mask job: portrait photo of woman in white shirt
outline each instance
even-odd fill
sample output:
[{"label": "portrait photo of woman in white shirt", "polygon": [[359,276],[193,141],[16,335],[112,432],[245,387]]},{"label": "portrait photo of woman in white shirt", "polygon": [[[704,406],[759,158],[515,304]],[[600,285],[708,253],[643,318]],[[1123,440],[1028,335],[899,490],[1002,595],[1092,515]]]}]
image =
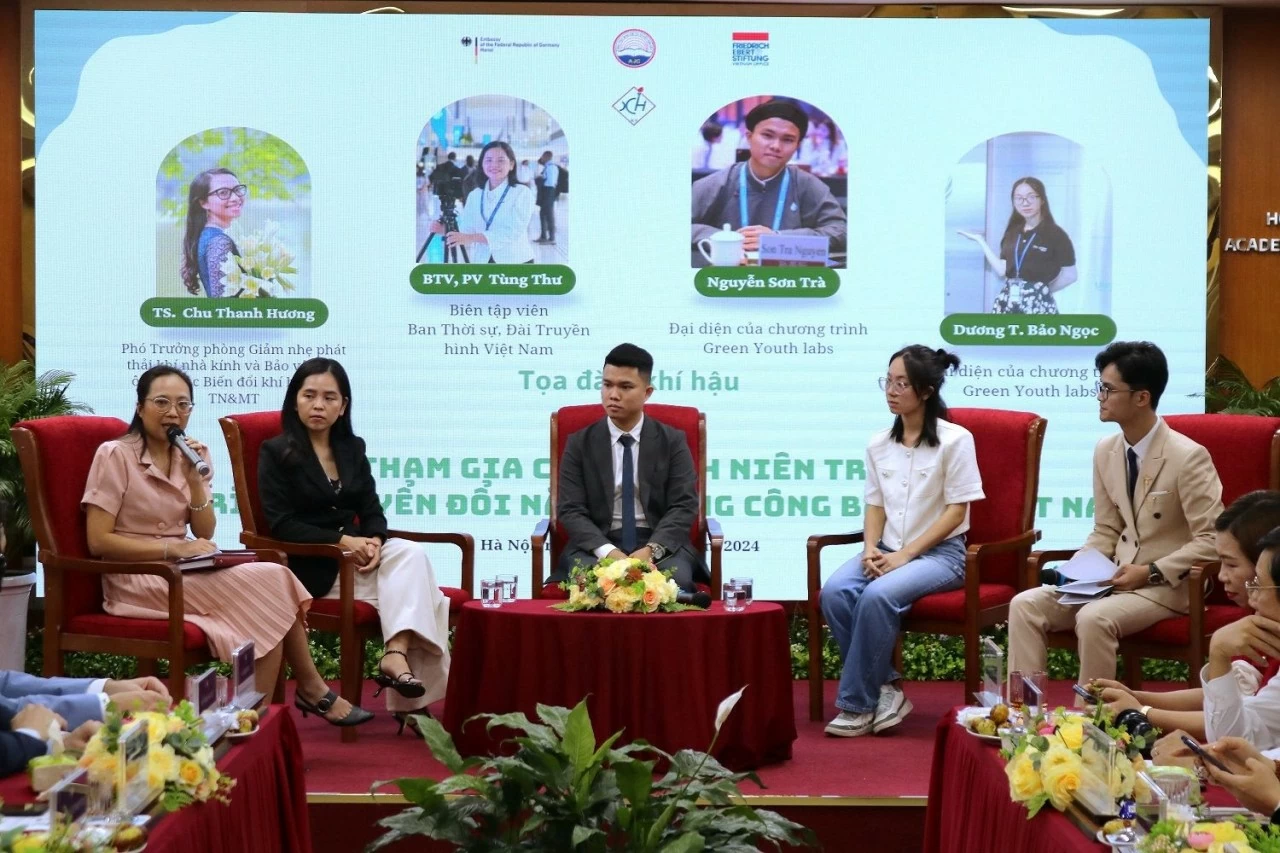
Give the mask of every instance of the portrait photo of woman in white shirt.
[{"label": "portrait photo of woman in white shirt", "polygon": [[529,238],[529,226],[534,210],[534,196],[531,189],[517,181],[515,152],[507,142],[494,140],[488,143],[481,149],[479,160],[481,179],[478,185],[467,194],[458,222],[458,231],[446,233],[444,225],[438,220],[431,225],[431,233],[444,234],[447,247],[462,246],[467,250],[470,263],[498,263],[509,264],[532,263],[534,259],[534,248]]},{"label": "portrait photo of woman in white shirt", "polygon": [[913,709],[902,690],[892,659],[902,617],[921,596],[963,587],[966,560],[965,535],[969,528],[969,503],[984,498],[972,433],[946,420],[947,409],[939,394],[948,370],[960,366],[958,355],[913,344],[892,355],[887,375],[879,380],[894,419],[891,427],[873,434],[866,449],[864,552],[838,568],[821,590],[821,608],[842,655],[842,668],[836,702],[839,713],[824,730],[833,736],[854,737],[893,728]]}]

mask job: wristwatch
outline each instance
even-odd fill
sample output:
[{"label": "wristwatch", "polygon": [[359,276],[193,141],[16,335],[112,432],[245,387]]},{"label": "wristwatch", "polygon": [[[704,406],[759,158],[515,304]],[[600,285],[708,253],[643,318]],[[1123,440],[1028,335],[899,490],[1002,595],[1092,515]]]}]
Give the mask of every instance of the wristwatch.
[{"label": "wristwatch", "polygon": [[1155,586],[1160,585],[1166,582],[1165,578],[1155,562],[1149,563],[1149,573],[1147,581],[1149,586]]},{"label": "wristwatch", "polygon": [[660,561],[666,557],[668,552],[666,547],[660,543],[656,542],[651,542],[647,544],[651,551],[652,558],[655,563]]}]

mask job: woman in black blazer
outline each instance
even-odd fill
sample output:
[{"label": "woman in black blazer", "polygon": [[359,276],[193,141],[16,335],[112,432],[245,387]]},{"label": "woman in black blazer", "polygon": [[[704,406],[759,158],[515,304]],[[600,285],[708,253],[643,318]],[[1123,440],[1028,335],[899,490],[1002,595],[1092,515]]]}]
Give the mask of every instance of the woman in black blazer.
[{"label": "woman in black blazer", "polygon": [[[354,434],[351,425],[351,386],[343,366],[330,358],[313,358],[300,365],[290,381],[282,408],[282,434],[263,443],[259,457],[259,493],[272,536],[289,542],[337,544],[354,553],[357,563],[355,597],[378,607],[386,646],[374,677],[381,689],[390,688],[387,705],[403,725],[407,712],[424,712],[428,704],[444,697],[448,671],[448,600],[442,595],[427,557],[420,545],[401,539],[387,539],[387,521],[380,502],[363,440]],[[338,562],[325,558],[290,557],[289,566],[314,598],[338,598]]]}]

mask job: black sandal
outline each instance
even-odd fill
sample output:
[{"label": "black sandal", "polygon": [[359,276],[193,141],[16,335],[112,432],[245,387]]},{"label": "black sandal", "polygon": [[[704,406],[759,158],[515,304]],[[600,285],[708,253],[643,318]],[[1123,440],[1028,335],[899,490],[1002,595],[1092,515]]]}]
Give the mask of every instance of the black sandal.
[{"label": "black sandal", "polygon": [[395,712],[391,715],[399,724],[397,732],[397,736],[401,735],[405,729],[407,724],[412,734],[417,734],[421,736],[422,732],[413,716],[421,715],[434,720],[434,718],[429,709],[424,706],[423,708],[409,712]]},{"label": "black sandal", "polygon": [[407,656],[404,652],[397,650],[386,650],[378,660],[378,669],[373,676],[374,682],[378,685],[378,689],[374,694],[375,699],[387,688],[391,688],[404,698],[419,698],[425,695],[427,687],[409,671],[404,672],[393,678],[381,670],[381,662],[387,655],[396,654],[404,657],[407,664]]},{"label": "black sandal", "polygon": [[315,714],[323,719],[331,725],[341,727],[348,727],[360,725],[373,719],[374,714],[354,704],[346,716],[337,720],[330,719],[326,716],[340,697],[330,689],[319,701],[313,704],[302,697],[300,693],[295,693],[295,707],[301,711],[304,718],[309,714]]}]

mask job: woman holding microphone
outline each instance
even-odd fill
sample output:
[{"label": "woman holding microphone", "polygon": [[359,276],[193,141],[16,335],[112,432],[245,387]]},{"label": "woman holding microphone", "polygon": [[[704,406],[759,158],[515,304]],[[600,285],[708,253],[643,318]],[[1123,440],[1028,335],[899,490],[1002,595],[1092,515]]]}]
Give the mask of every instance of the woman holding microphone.
[{"label": "woman holding microphone", "polygon": [[939,394],[948,370],[960,366],[957,355],[914,344],[895,352],[889,362],[888,375],[879,380],[894,418],[892,426],[873,435],[866,449],[864,552],[839,568],[823,587],[819,604],[836,641],[843,661],[836,702],[839,713],[826,727],[827,735],[853,737],[886,730],[900,723],[913,708],[900,687],[901,676],[892,669],[892,657],[902,617],[921,596],[962,587],[966,561],[965,534],[969,527],[969,503],[984,498],[972,434],[946,420],[947,409]]}]

